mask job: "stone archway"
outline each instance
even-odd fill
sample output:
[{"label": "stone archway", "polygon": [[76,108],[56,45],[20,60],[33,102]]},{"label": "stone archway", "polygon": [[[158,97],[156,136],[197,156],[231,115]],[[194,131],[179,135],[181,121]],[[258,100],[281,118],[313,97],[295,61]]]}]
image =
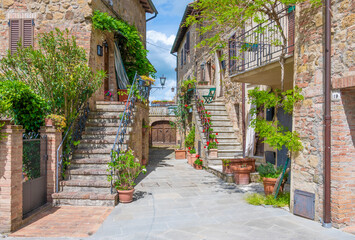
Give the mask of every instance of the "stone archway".
[{"label": "stone archway", "polygon": [[162,121],[157,121],[152,123],[151,128],[151,132],[150,137],[152,146],[157,145],[176,145],[176,128],[171,125],[170,121],[164,120],[160,120]]}]

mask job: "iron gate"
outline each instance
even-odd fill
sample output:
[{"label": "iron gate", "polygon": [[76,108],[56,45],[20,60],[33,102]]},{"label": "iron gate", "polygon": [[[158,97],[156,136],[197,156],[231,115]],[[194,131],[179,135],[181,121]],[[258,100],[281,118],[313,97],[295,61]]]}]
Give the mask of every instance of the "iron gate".
[{"label": "iron gate", "polygon": [[28,216],[34,210],[47,203],[47,136],[41,136],[36,133],[30,133],[28,134],[24,134],[23,139],[23,170],[22,168],[23,176],[23,214],[24,218]]}]

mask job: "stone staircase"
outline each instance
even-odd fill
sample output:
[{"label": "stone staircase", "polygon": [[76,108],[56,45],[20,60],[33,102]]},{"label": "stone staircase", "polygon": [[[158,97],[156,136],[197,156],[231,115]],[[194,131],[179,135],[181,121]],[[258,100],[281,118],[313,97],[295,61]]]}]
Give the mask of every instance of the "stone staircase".
[{"label": "stone staircase", "polygon": [[[221,160],[226,159],[231,159],[238,158],[243,156],[242,144],[240,143],[238,138],[234,130],[226,110],[224,101],[221,99],[217,99],[209,104],[205,104],[205,109],[209,112],[211,112],[211,121],[213,125],[212,127],[214,131],[214,133],[218,133],[217,139],[219,143],[218,146],[218,158],[208,158],[207,161],[208,166],[219,166],[223,164]],[[197,117],[198,126],[202,134],[202,127],[199,120],[199,117]],[[204,133],[202,137],[203,141],[202,145],[206,145],[206,139]]]},{"label": "stone staircase", "polygon": [[[110,184],[107,180],[107,164],[111,161],[110,154],[119,126],[120,121],[119,116],[124,110],[124,105],[117,102],[96,102],[96,109],[90,112],[83,135],[77,150],[74,151],[70,167],[66,173],[66,179],[60,182],[59,187],[59,192],[52,195],[54,205],[73,205],[96,206],[116,206],[119,194],[111,194],[110,188]],[[128,127],[128,132],[125,141],[128,141],[130,129]]]}]

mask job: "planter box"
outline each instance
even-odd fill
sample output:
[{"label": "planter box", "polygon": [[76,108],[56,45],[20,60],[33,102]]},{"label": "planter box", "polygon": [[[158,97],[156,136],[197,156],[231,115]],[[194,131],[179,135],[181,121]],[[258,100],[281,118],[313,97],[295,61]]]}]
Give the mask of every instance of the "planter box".
[{"label": "planter box", "polygon": [[255,172],[256,168],[255,170],[255,162],[256,160],[252,158],[240,158],[236,159],[231,159],[230,165],[233,172],[235,172],[235,171],[237,167],[245,164],[252,167],[251,172]]},{"label": "planter box", "polygon": [[186,150],[175,150],[175,159],[186,159]]},{"label": "planter box", "polygon": [[218,149],[210,149],[209,152],[209,158],[218,158]]}]

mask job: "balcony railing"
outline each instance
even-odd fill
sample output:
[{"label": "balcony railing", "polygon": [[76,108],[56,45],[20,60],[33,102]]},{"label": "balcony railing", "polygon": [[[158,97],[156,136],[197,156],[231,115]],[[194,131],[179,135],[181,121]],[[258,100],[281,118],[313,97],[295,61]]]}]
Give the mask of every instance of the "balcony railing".
[{"label": "balcony railing", "polygon": [[149,115],[152,116],[175,116],[174,109],[177,107],[175,106],[169,105],[171,106],[160,106],[154,107],[156,106],[150,106],[150,110]]},{"label": "balcony railing", "polygon": [[[267,21],[254,27],[249,30],[245,31],[239,36],[233,35],[229,40],[229,71],[230,75],[234,75],[240,73],[262,66],[279,59],[282,53],[284,44],[286,47],[285,52],[287,57],[292,55],[294,50],[295,24],[295,20],[294,7],[288,7],[286,8],[280,8],[278,16],[282,31],[278,29],[278,25],[275,21],[270,19]],[[283,32],[287,42],[286,43],[281,33]]]}]

